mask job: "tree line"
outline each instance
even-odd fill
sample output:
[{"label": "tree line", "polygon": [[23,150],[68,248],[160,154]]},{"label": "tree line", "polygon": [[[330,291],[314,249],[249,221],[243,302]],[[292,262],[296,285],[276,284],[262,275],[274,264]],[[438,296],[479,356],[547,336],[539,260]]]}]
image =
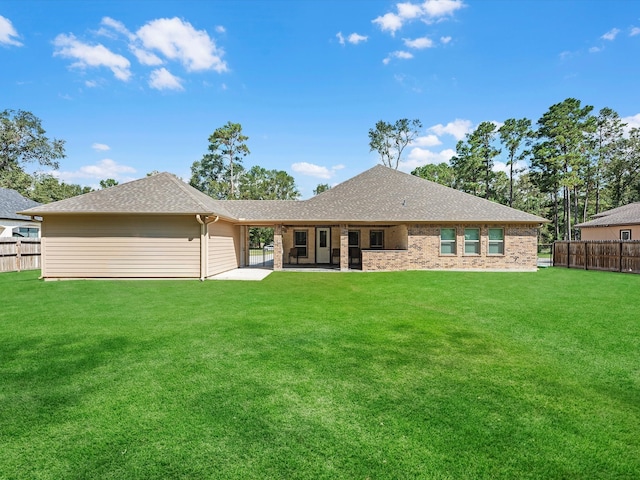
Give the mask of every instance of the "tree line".
[{"label": "tree line", "polygon": [[[552,221],[542,229],[542,240],[546,242],[560,239],[573,240],[578,233],[575,225],[602,211],[640,200],[640,129],[627,127],[616,111],[604,107],[595,115],[592,106],[584,105],[576,98],[569,98],[552,106],[538,120],[535,125],[527,118],[509,118],[500,125],[485,120],[456,145],[456,154],[446,163],[424,165],[415,169],[411,174],[481,197],[547,218]],[[406,119],[393,125],[386,123],[386,130],[380,129],[378,124],[369,133],[371,151],[379,151],[382,164],[396,168],[404,141],[416,138],[418,123],[407,123]],[[501,154],[508,171],[494,171],[495,163]],[[391,141],[381,141],[379,136],[381,132],[391,136]]]}]

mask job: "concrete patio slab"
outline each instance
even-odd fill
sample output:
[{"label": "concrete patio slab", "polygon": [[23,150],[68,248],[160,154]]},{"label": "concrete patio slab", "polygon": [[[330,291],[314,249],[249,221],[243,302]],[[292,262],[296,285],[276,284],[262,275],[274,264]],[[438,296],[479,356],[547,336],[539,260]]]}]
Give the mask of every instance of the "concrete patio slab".
[{"label": "concrete patio slab", "polygon": [[239,268],[237,269],[231,270],[211,277],[212,280],[230,280],[253,281],[260,281],[267,277],[272,271],[268,269],[252,268]]}]

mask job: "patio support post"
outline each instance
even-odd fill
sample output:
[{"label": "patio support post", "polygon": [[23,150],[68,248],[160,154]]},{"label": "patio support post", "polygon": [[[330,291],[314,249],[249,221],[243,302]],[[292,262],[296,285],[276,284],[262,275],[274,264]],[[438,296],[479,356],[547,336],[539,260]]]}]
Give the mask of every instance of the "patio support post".
[{"label": "patio support post", "polygon": [[274,225],[274,271],[279,271],[283,270],[283,250],[282,231],[283,229],[281,224]]},{"label": "patio support post", "polygon": [[347,224],[340,224],[340,271],[349,271],[349,251],[348,236],[349,228]]}]

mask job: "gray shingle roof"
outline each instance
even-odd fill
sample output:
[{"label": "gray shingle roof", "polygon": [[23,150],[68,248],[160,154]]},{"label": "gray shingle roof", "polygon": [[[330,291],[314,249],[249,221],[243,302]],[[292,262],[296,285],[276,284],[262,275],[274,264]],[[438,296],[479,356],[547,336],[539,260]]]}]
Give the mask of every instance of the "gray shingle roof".
[{"label": "gray shingle roof", "polygon": [[390,221],[417,222],[429,221],[436,222],[488,222],[543,223],[548,221],[543,218],[464,193],[454,189],[379,165],[378,165],[306,201],[275,202],[271,201],[255,201],[251,203],[240,201],[227,202],[229,210],[240,218],[248,220],[277,220],[329,222],[386,222]]},{"label": "gray shingle roof", "polygon": [[233,215],[229,213],[220,201],[215,200],[185,183],[170,173],[161,173],[105,189],[92,192],[56,202],[29,209],[24,212],[32,215],[61,214],[101,213],[124,214],[214,214],[233,219]]},{"label": "gray shingle roof", "polygon": [[575,225],[579,228],[586,228],[603,226],[628,225],[640,224],[640,202],[636,202],[609,210],[605,211],[593,216],[594,218],[590,221]]},{"label": "gray shingle roof", "polygon": [[31,220],[30,216],[21,215],[17,213],[23,210],[40,205],[39,203],[30,199],[24,197],[18,192],[12,189],[4,188],[0,188],[0,219],[25,220]]},{"label": "gray shingle roof", "polygon": [[304,201],[250,200],[214,200],[168,173],[164,173],[28,210],[29,214],[45,215],[52,213],[120,213],[143,214],[212,214],[243,222],[364,222],[490,222],[513,223],[544,223],[545,219],[461,192],[457,190],[379,165],[317,196]]}]

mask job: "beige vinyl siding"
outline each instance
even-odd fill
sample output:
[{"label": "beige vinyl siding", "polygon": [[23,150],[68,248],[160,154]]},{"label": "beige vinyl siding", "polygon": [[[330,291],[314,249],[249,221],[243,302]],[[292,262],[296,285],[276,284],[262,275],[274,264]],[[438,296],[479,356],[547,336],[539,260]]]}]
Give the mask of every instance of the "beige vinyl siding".
[{"label": "beige vinyl siding", "polygon": [[208,225],[209,232],[208,245],[208,268],[207,277],[230,270],[238,268],[239,264],[240,234],[240,228],[222,220]]},{"label": "beige vinyl siding", "polygon": [[640,225],[630,225],[626,226],[622,225],[617,225],[617,226],[581,228],[581,240],[620,240],[620,230],[631,230],[631,240],[640,240]]},{"label": "beige vinyl siding", "polygon": [[43,250],[43,277],[50,278],[200,278],[200,227],[194,216],[77,215],[47,215],[44,220],[42,231],[46,246]]}]

